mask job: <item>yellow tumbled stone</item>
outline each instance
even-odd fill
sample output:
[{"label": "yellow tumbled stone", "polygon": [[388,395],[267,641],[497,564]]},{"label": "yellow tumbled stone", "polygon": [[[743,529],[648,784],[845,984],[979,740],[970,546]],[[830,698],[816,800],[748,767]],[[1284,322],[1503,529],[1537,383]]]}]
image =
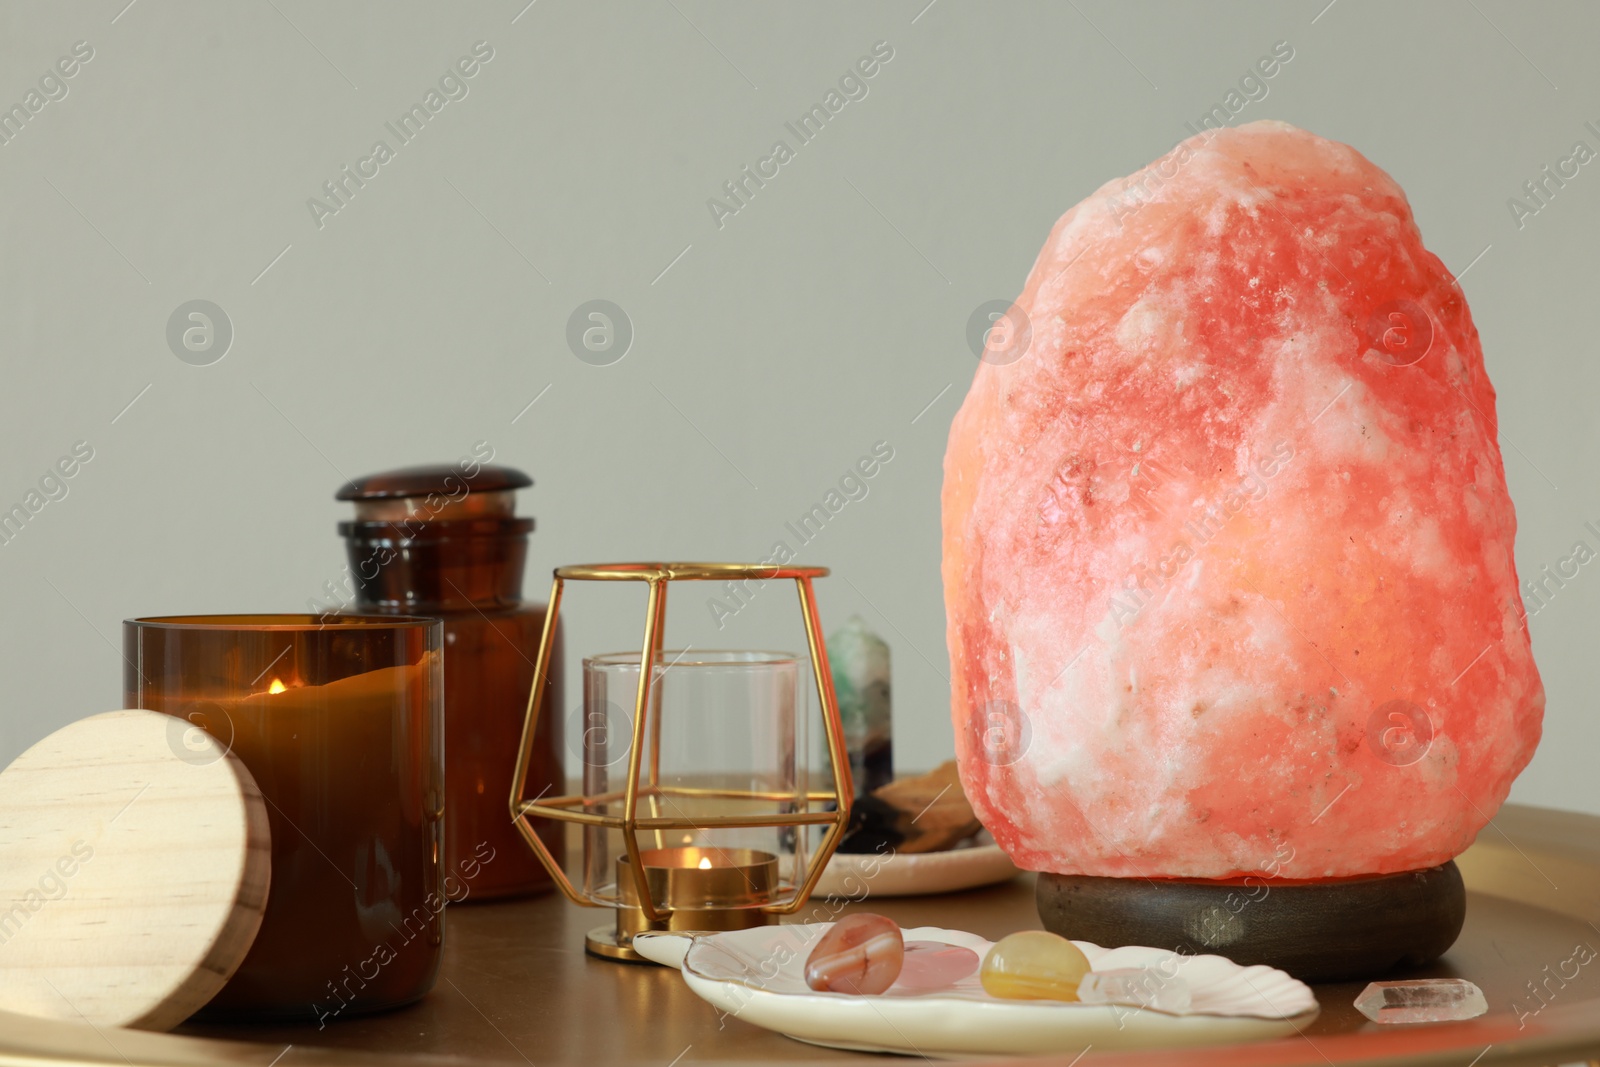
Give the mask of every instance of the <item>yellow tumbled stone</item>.
[{"label": "yellow tumbled stone", "polygon": [[984,990],[996,998],[1071,1001],[1078,1001],[1078,985],[1091,968],[1086,956],[1069,940],[1046,931],[1024,931],[1007,936],[991,947],[982,961],[981,980]]}]

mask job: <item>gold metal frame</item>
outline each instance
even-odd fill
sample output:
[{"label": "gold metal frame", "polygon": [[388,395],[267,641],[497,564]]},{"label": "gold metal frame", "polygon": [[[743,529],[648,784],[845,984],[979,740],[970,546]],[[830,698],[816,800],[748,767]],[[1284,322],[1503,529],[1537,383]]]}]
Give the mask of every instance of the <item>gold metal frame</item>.
[{"label": "gold metal frame", "polygon": [[[555,570],[510,797],[510,813],[519,830],[565,896],[579,906],[602,907],[579,892],[529,821],[536,818],[621,830],[637,889],[637,901],[647,921],[665,922],[672,909],[657,909],[646,879],[636,832],[825,825],[831,827],[811,857],[806,877],[791,901],[761,906],[760,911],[773,915],[794,914],[805,904],[848,825],[853,789],[847,751],[811,581],[829,574],[828,568],[724,563],[613,563],[559,567]],[[789,816],[737,815],[698,817],[638,817],[639,797],[646,796],[656,811],[655,798],[677,795],[753,801],[789,798],[755,791],[682,789],[660,785],[657,749],[646,781],[641,785],[653,670],[662,653],[668,583],[675,581],[791,580],[796,583],[821,710],[835,790],[806,792],[807,804],[834,802],[834,811],[801,811]],[[525,798],[533,741],[547,681],[564,585],[566,581],[643,581],[649,586],[627,778],[621,816],[577,810],[598,800],[617,800],[616,793],[597,798],[576,794],[531,801]]]}]

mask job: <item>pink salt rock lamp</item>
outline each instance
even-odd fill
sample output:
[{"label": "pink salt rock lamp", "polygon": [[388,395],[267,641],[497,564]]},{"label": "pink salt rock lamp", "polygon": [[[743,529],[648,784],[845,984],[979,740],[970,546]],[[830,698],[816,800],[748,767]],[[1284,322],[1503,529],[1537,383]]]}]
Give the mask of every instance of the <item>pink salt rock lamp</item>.
[{"label": "pink salt rock lamp", "polygon": [[1515,520],[1497,441],[1495,398],[1464,296],[1444,264],[1425,248],[1400,186],[1352,148],[1275,121],[1200,133],[1134,175],[1107,183],[1056,223],[1003,329],[996,330],[949,436],[943,493],[943,563],[956,742],[963,785],[983,823],[1020,867],[1070,877],[1223,882],[1248,876],[1282,886],[1438,869],[1465,848],[1502,803],[1538,741],[1545,695],[1530,650],[1512,554]]}]

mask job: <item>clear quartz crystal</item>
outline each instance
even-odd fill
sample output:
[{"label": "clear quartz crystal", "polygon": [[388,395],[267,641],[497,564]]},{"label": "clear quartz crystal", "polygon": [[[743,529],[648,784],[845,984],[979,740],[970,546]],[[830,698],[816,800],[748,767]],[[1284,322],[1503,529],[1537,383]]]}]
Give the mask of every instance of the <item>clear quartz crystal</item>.
[{"label": "clear quartz crystal", "polygon": [[1454,978],[1370,983],[1355,1000],[1355,1007],[1370,1020],[1382,1024],[1446,1022],[1473,1018],[1487,1013],[1487,1004],[1481,989],[1472,982]]},{"label": "clear quartz crystal", "polygon": [[1122,968],[1086,974],[1078,986],[1079,1000],[1084,1003],[1143,1007],[1176,1014],[1188,1013],[1191,1008],[1191,993],[1188,985],[1183,978],[1152,968]]}]

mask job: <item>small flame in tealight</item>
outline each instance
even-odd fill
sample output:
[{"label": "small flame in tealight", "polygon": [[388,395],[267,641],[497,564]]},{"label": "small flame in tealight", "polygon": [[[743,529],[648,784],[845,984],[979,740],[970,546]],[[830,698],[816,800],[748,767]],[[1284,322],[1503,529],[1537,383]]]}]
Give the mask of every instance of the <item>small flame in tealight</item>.
[{"label": "small flame in tealight", "polygon": [[278,678],[274,678],[270,684],[268,690],[268,694],[276,694],[283,693],[287,688],[283,682]]},{"label": "small flame in tealight", "polygon": [[709,857],[702,857],[698,864],[698,869],[704,870],[709,869],[713,866]]}]

